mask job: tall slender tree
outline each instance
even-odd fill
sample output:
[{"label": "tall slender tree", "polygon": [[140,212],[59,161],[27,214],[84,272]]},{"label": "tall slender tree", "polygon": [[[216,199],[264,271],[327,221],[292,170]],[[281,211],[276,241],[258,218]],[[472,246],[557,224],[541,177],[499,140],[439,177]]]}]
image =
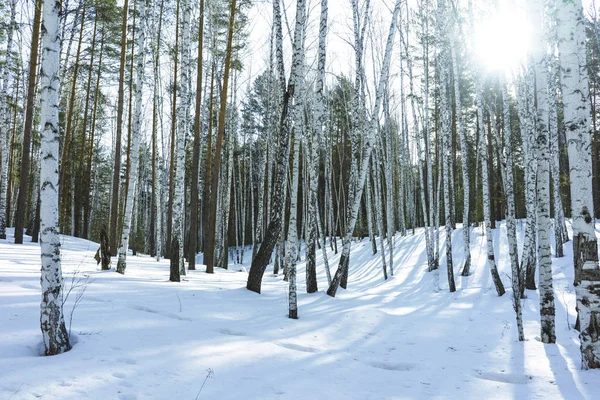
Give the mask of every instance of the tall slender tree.
[{"label": "tall slender tree", "polygon": [[56,355],[70,350],[71,346],[64,320],[63,305],[63,282],[61,266],[61,244],[58,232],[58,170],[59,152],[58,97],[60,82],[59,78],[60,62],[60,37],[59,24],[60,2],[53,0],[44,0],[43,35],[42,41],[41,106],[41,142],[40,155],[41,159],[40,170],[41,186],[40,190],[41,210],[40,216],[41,230],[41,259],[42,263],[41,276],[42,295],[40,323],[46,355]]},{"label": "tall slender tree", "polygon": [[27,99],[21,156],[19,187],[17,202],[17,208],[15,218],[15,229],[14,233],[15,243],[19,244],[23,244],[23,235],[27,202],[26,204],[29,182],[30,156],[31,140],[35,107],[35,100],[37,77],[39,47],[41,27],[42,12],[44,0],[36,0],[35,7],[29,64],[27,92]]},{"label": "tall slender tree", "polygon": [[114,160],[112,189],[111,193],[110,222],[110,241],[111,255],[117,256],[119,201],[120,178],[121,158],[121,145],[123,122],[125,70],[127,47],[127,37],[129,0],[124,0],[122,12],[121,39],[120,59],[119,68],[119,78],[117,108],[115,147],[113,154]]}]

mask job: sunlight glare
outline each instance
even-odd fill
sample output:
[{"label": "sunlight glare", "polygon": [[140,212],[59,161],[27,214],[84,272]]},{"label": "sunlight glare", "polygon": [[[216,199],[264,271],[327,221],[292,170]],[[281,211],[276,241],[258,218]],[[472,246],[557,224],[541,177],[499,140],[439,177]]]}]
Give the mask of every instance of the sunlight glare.
[{"label": "sunlight glare", "polygon": [[502,70],[507,71],[516,68],[525,58],[527,54],[530,37],[530,26],[523,12],[515,8],[502,8],[492,15],[487,16],[480,20],[475,29],[475,50],[480,62],[486,67],[491,70]]}]

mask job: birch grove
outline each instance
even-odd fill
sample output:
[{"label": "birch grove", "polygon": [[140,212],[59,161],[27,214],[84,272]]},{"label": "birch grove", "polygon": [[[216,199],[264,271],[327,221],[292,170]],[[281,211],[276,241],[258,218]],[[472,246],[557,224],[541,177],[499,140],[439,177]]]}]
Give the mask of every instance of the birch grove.
[{"label": "birch grove", "polygon": [[[23,2],[3,0],[0,9],[0,241],[17,244],[40,237],[42,260],[42,328],[46,354],[58,354],[71,348],[62,310],[60,234],[104,243],[97,254],[104,267],[123,274],[145,256],[170,264],[168,287],[178,287],[202,274],[207,279],[225,279],[224,268],[243,272],[247,290],[260,294],[267,273],[270,285],[285,281],[289,319],[299,319],[303,302],[324,287],[331,298],[342,289],[355,291],[366,269],[383,288],[404,278],[406,267],[419,262],[424,285],[438,297],[473,288],[474,277],[486,276],[499,305],[514,309],[514,337],[525,342],[534,306],[542,344],[556,343],[564,333],[559,329],[561,292],[575,293],[576,304],[564,304],[568,311],[576,311],[583,369],[600,368],[600,272],[595,224],[600,216],[600,145],[598,126],[600,95],[600,32],[597,5],[577,0],[394,1],[348,0],[340,8],[327,0],[256,3],[246,0],[108,1]],[[573,286],[556,285],[555,278],[566,264],[574,274]],[[494,25],[506,13],[514,26]],[[422,242],[424,254],[405,255]]]}]

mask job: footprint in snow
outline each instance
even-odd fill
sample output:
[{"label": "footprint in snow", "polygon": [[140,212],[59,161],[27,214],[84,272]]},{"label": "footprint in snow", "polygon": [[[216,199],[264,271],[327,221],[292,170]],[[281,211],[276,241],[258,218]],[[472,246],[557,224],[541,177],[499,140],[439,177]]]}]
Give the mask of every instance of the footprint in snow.
[{"label": "footprint in snow", "polygon": [[317,353],[320,351],[314,348],[295,344],[289,343],[275,343],[277,346],[292,350],[309,353]]},{"label": "footprint in snow", "polygon": [[112,376],[117,378],[122,379],[126,378],[127,375],[123,373],[119,372],[116,372],[112,374]]},{"label": "footprint in snow", "polygon": [[222,334],[234,336],[247,336],[246,333],[236,331],[232,331],[228,329],[220,329],[216,331]]},{"label": "footprint in snow", "polygon": [[485,371],[476,371],[476,377],[481,379],[486,380],[497,382],[513,384],[526,384],[530,382],[533,378],[533,376],[518,374],[504,373],[500,373]]},{"label": "footprint in snow", "polygon": [[375,368],[392,371],[405,371],[403,372],[410,371],[418,369],[416,364],[409,363],[395,362],[376,361],[372,361],[367,364]]}]

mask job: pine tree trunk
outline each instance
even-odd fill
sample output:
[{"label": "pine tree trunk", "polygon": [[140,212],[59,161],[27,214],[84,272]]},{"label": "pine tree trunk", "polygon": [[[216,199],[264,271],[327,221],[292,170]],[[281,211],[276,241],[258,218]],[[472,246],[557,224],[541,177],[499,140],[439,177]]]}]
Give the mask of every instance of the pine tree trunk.
[{"label": "pine tree trunk", "polygon": [[213,173],[211,179],[211,191],[209,203],[208,224],[208,231],[206,237],[206,245],[204,251],[205,263],[207,266],[206,273],[214,273],[215,257],[215,244],[217,207],[219,180],[219,174],[222,154],[222,144],[224,135],[229,76],[231,64],[232,46],[236,6],[236,0],[231,0],[229,20],[229,25],[226,51],[220,105],[217,136],[215,150],[215,157],[213,167]]},{"label": "pine tree trunk", "polygon": [[119,85],[118,89],[116,133],[115,144],[115,150],[113,154],[114,159],[111,206],[110,227],[111,253],[113,256],[117,256],[118,239],[117,235],[118,229],[119,201],[120,176],[121,160],[121,146],[123,119],[124,99],[125,67],[127,47],[127,28],[129,0],[124,0],[121,33],[121,44],[119,74]]},{"label": "pine tree trunk", "polygon": [[8,89],[11,80],[10,67],[12,64],[12,51],[13,35],[16,22],[16,6],[17,0],[11,0],[10,5],[10,21],[6,33],[7,39],[6,52],[3,69],[0,67],[2,79],[2,88],[0,91],[0,149],[1,152],[0,157],[1,161],[0,166],[0,239],[6,239],[7,213],[7,203],[8,175],[9,165],[8,160],[9,156],[8,145],[8,134],[11,125],[9,104],[10,100]]},{"label": "pine tree trunk", "polygon": [[[72,205],[70,201],[71,195],[74,190],[67,182],[71,177],[74,172],[70,164],[71,160],[70,150],[74,127],[74,116],[73,116],[76,97],[77,82],[79,75],[80,59],[86,13],[86,7],[83,5],[79,30],[79,35],[71,84],[71,90],[69,96],[69,100],[66,119],[66,126],[61,159],[59,185],[59,203],[62,219],[60,223],[63,231],[68,232],[67,222],[70,228],[76,226],[76,222],[69,218],[64,218],[68,215],[68,211]],[[78,227],[73,230],[78,233]]]},{"label": "pine tree trunk", "polygon": [[38,65],[38,58],[40,35],[43,4],[46,0],[36,0],[33,27],[29,65],[27,93],[27,101],[25,117],[21,155],[19,187],[17,202],[17,207],[15,217],[15,227],[14,234],[15,244],[22,244],[26,209],[27,205],[26,202],[28,190],[30,162],[30,158],[31,138],[35,107],[36,81]]}]

